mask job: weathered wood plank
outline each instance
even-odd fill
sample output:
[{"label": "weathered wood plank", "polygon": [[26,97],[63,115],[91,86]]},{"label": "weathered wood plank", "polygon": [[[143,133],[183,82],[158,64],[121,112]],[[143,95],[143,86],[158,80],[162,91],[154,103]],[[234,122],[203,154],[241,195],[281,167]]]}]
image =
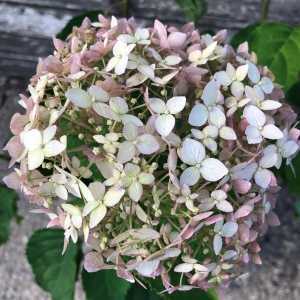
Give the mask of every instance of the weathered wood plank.
[{"label": "weathered wood plank", "polygon": [[81,0],[67,0],[63,1],[59,0],[3,0],[1,1],[0,2],[3,3],[10,4],[18,6],[28,6],[45,8],[58,9],[69,10],[79,12],[83,10],[91,10],[98,9],[102,7],[108,6],[111,1],[107,0],[87,0],[89,1]]}]

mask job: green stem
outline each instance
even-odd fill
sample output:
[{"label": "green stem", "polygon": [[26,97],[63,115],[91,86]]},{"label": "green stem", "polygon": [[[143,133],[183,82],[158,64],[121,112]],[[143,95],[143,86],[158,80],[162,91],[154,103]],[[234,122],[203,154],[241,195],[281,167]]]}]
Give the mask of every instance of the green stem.
[{"label": "green stem", "polygon": [[123,13],[126,18],[128,18],[129,14],[129,4],[128,2],[130,1],[126,0],[123,0]]},{"label": "green stem", "polygon": [[267,21],[269,12],[270,0],[261,0],[261,22],[263,22]]}]

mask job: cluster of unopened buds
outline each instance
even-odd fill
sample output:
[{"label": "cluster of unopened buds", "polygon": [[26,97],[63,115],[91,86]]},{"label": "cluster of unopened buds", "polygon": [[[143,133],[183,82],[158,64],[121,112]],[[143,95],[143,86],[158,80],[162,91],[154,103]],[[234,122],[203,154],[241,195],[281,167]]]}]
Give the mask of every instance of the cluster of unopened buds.
[{"label": "cluster of unopened buds", "polygon": [[283,92],[268,68],[258,66],[255,54],[249,52],[247,43],[243,43],[235,50],[225,42],[227,31],[220,31],[215,36],[199,34],[191,23],[179,28],[166,26],[156,20],[152,28],[140,28],[133,20],[99,17],[99,22],[91,23],[87,18],[79,28],[75,28],[65,42],[54,38],[55,53],[40,61],[28,89],[31,96],[21,95],[20,105],[26,110],[25,114],[16,113],[11,120],[11,130],[14,135],[5,147],[11,157],[11,166],[17,162],[18,168],[4,179],[8,186],[22,191],[33,204],[41,206],[35,212],[46,214],[50,219],[48,227],[63,227],[65,234],[65,251],[71,239],[75,244],[81,237],[86,244],[85,267],[90,272],[113,268],[119,276],[131,282],[146,284],[148,278],[160,278],[166,292],[195,288],[207,288],[228,282],[239,274],[239,266],[247,262],[261,263],[258,239],[269,226],[279,225],[279,221],[273,210],[279,186],[273,172],[285,163],[292,167],[292,159],[299,151],[299,131],[295,126],[297,116],[284,100]]}]

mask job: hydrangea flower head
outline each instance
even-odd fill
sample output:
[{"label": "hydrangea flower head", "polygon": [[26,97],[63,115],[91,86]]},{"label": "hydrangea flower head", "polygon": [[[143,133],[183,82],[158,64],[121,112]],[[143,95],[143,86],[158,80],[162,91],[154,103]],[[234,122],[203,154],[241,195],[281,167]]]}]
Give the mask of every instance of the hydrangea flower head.
[{"label": "hydrangea flower head", "polygon": [[292,165],[292,160],[299,151],[299,130],[295,127],[296,115],[284,100],[280,87],[269,70],[256,64],[255,56],[248,52],[247,44],[242,44],[237,51],[225,43],[225,31],[214,35],[200,35],[191,23],[180,28],[168,27],[157,21],[150,28],[142,28],[133,20],[99,17],[99,22],[91,23],[87,18],[80,27],[74,28],[66,41],[54,40],[55,49],[53,55],[41,60],[29,86],[29,96],[23,95],[20,104],[26,110],[24,114],[15,114],[11,121],[12,138],[5,147],[12,158],[11,164],[18,163],[19,167],[4,179],[8,186],[21,189],[34,205],[46,207],[43,211],[49,219],[49,227],[61,227],[65,232],[65,251],[71,238],[75,242],[82,238],[87,245],[84,264],[87,271],[114,269],[119,276],[131,282],[142,282],[147,278],[160,278],[164,290],[169,293],[194,288],[204,289],[225,283],[239,275],[239,266],[247,262],[261,263],[257,238],[263,233],[268,225],[278,225],[278,219],[273,211],[278,185],[274,170],[284,164]]}]

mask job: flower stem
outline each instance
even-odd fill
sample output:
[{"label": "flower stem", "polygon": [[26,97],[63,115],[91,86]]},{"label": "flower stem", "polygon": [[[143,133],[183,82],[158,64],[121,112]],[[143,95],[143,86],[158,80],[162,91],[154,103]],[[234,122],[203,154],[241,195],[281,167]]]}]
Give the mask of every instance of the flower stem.
[{"label": "flower stem", "polygon": [[269,12],[270,0],[261,0],[261,22],[263,22],[267,21]]}]

